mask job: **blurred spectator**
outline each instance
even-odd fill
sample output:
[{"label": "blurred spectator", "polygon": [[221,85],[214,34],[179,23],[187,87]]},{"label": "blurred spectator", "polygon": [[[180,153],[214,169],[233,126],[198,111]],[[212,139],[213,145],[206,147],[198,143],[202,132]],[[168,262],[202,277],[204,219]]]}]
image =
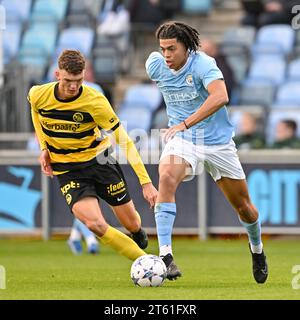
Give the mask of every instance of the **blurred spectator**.
[{"label": "blurred spectator", "polygon": [[82,243],[82,237],[86,243],[86,248],[88,253],[91,254],[98,254],[100,251],[100,247],[96,237],[93,232],[90,231],[81,221],[76,218],[74,218],[72,227],[70,235],[67,241],[67,243],[69,247],[73,254],[77,255],[82,254],[83,250]]},{"label": "blurred spectator", "polygon": [[181,0],[159,0],[159,6],[162,11],[164,19],[172,19],[175,13],[181,10]]},{"label": "blurred spectator", "polygon": [[258,128],[257,119],[253,114],[246,112],[244,113],[243,113],[239,127],[239,135],[237,135],[234,139],[237,149],[260,149],[265,147],[265,140],[264,136],[258,131]]},{"label": "blurred spectator", "polygon": [[297,136],[297,124],[294,120],[286,119],[287,120],[282,120],[277,124],[276,129],[276,138],[275,142],[271,145],[271,148],[276,149],[280,149],[287,148],[296,149],[300,148],[300,140]]},{"label": "blurred spectator", "polygon": [[216,61],[218,67],[219,67],[223,74],[229,98],[231,97],[231,94],[235,84],[235,81],[233,72],[224,55],[219,51],[219,47],[216,43],[209,39],[205,39],[201,40],[201,47],[202,51],[206,53],[209,56],[213,57]]},{"label": "blurred spectator", "polygon": [[119,35],[125,32],[129,32],[130,28],[130,21],[129,12],[124,4],[122,0],[105,0],[104,3],[100,18],[100,23],[97,30],[98,34],[101,34],[109,36],[114,36]]},{"label": "blurred spectator", "polygon": [[102,84],[97,83],[95,78],[93,65],[92,64],[90,60],[86,60],[85,74],[85,78],[84,83],[85,84],[91,87],[92,87],[100,92],[102,92],[106,97],[112,106],[113,104],[111,91]]},{"label": "blurred spectator", "polygon": [[242,24],[247,25],[251,25],[257,27],[259,27],[270,24],[290,24],[293,17],[292,11],[292,7],[299,4],[299,0],[241,0],[242,7],[245,11],[245,16],[242,21]]},{"label": "blurred spectator", "polygon": [[129,1],[119,0],[103,0],[102,3],[100,12],[101,12],[100,20],[104,20],[103,19],[108,12],[114,11],[116,12],[122,6],[126,7],[126,3]]},{"label": "blurred spectator", "polygon": [[92,63],[88,60],[86,60],[85,73],[84,80],[84,84],[89,86],[100,92],[104,94],[104,92],[102,88],[99,84],[97,84],[95,79],[93,67]]},{"label": "blurred spectator", "polygon": [[159,0],[133,0],[131,1],[130,10],[131,22],[134,23],[140,23],[153,25],[154,28],[158,26],[166,17],[165,16],[165,11],[161,9]]}]

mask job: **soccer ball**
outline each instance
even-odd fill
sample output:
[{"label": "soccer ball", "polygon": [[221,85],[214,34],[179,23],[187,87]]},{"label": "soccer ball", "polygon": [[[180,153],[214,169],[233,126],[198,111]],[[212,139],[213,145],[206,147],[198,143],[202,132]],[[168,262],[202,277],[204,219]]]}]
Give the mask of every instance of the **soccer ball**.
[{"label": "soccer ball", "polygon": [[161,258],[157,256],[148,254],[140,257],[136,259],[133,263],[131,267],[130,275],[132,280],[135,285],[142,287],[154,287],[161,286],[166,278],[167,273],[167,269],[165,264]]}]

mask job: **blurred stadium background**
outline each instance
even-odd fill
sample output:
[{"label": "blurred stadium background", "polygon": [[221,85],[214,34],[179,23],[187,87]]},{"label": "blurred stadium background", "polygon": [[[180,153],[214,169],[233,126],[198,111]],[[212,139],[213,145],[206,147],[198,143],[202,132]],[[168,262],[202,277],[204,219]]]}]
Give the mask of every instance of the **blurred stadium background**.
[{"label": "blurred stadium background", "polygon": [[[151,137],[151,129],[166,128],[166,116],[162,98],[156,87],[147,81],[144,64],[149,52],[159,49],[153,32],[162,21],[169,19],[185,21],[199,30],[203,44],[202,50],[215,57],[224,74],[230,94],[229,112],[237,134],[236,140],[242,162],[248,177],[250,193],[261,214],[265,234],[300,234],[299,186],[300,180],[300,141],[300,30],[286,11],[284,19],[266,24],[246,21],[245,17],[257,9],[253,0],[137,0],[1,0],[1,7],[7,16],[1,32],[0,72],[0,235],[33,234],[47,238],[55,234],[64,234],[69,231],[72,221],[72,217],[60,194],[55,181],[50,181],[41,175],[37,159],[38,152],[30,117],[30,109],[26,99],[28,90],[32,85],[45,83],[54,79],[55,62],[62,49],[75,48],[81,50],[89,61],[87,80],[100,85],[123,122],[127,120],[127,128],[134,139],[139,142],[142,154],[150,145],[150,151],[155,152],[158,147]],[[243,232],[235,215],[207,175],[201,175],[188,184],[182,185],[178,195],[179,214],[175,224],[175,234],[196,235],[203,239],[212,234],[239,234]],[[148,232],[155,234],[154,220],[136,187],[137,182],[130,168],[124,166],[132,194]],[[148,163],[147,168],[157,184],[157,165]],[[118,226],[118,222],[109,213],[109,209],[103,204],[109,223]],[[142,129],[149,134],[137,138]]]}]

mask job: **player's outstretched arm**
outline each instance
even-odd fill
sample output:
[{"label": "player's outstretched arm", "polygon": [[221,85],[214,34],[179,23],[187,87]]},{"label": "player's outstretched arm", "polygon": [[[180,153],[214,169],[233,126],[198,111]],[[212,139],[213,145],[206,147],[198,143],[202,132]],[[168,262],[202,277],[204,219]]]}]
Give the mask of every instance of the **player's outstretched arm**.
[{"label": "player's outstretched arm", "polygon": [[150,205],[150,208],[154,208],[158,194],[158,192],[156,188],[154,187],[152,183],[146,183],[148,184],[143,184],[142,187],[143,191],[143,195],[146,200]]},{"label": "player's outstretched arm", "polygon": [[150,207],[154,207],[158,193],[155,187],[154,187],[145,167],[139,154],[133,142],[121,124],[113,133],[116,142],[125,153],[127,159],[130,164],[135,172],[142,186],[144,198],[147,200],[150,205]]}]

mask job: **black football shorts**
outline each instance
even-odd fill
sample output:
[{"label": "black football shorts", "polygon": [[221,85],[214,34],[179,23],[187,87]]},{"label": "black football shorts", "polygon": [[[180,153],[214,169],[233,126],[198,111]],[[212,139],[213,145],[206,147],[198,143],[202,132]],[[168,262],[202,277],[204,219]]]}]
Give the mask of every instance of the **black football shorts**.
[{"label": "black football shorts", "polygon": [[85,197],[92,196],[106,201],[110,206],[116,206],[124,204],[130,201],[131,199],[127,186],[125,178],[119,164],[115,160],[112,164],[108,163],[102,164],[97,163],[85,168],[67,172],[57,176],[62,194],[65,198],[67,203],[71,209],[76,202]]}]

